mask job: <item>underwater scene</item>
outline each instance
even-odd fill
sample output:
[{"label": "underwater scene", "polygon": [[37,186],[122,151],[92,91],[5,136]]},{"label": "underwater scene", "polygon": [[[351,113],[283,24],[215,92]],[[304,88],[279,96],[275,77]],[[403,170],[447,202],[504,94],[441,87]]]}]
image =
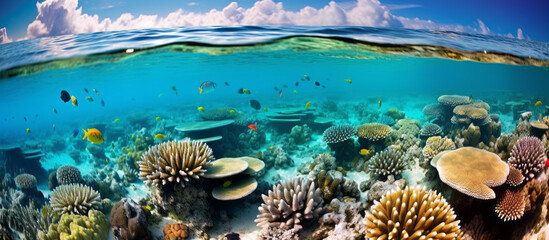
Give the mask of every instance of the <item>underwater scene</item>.
[{"label": "underwater scene", "polygon": [[0,45],[0,239],[52,240],[57,239],[167,239],[273,239],[469,239],[549,239],[549,159],[549,43],[487,35],[395,28],[345,27],[186,27],[103,32],[32,39]]}]

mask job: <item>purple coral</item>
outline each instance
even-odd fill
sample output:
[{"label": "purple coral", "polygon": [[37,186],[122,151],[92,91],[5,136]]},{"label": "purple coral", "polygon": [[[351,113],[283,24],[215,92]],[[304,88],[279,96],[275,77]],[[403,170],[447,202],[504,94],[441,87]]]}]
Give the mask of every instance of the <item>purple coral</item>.
[{"label": "purple coral", "polygon": [[514,167],[520,170],[526,181],[534,178],[536,174],[540,172],[543,168],[544,163],[546,158],[545,151],[544,143],[537,138],[533,137],[524,137],[519,139],[513,147],[509,160],[509,164]]},{"label": "purple coral", "polygon": [[323,134],[323,140],[327,143],[337,143],[345,141],[354,136],[357,134],[357,130],[354,126],[348,125],[340,125],[338,126],[333,126],[325,130]]}]

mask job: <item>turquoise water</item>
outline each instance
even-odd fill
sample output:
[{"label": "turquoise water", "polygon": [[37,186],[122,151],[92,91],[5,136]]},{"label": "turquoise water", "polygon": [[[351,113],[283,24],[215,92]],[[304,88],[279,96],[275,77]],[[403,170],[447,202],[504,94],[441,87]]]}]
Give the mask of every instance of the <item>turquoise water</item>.
[{"label": "turquoise water", "polygon": [[[440,95],[460,95],[491,104],[490,113],[499,114],[503,133],[512,133],[519,120],[517,115],[528,110],[533,112],[532,120],[548,115],[549,90],[549,43],[511,39],[505,37],[402,29],[365,28],[280,27],[212,27],[139,30],[49,37],[0,45],[0,145],[22,145],[38,142],[46,156],[41,161],[45,169],[50,172],[64,164],[78,165],[84,175],[107,165],[116,170],[116,161],[126,154],[122,148],[131,145],[129,138],[143,127],[150,136],[161,133],[169,140],[182,140],[186,135],[166,126],[201,120],[203,113],[196,108],[203,107],[206,111],[222,107],[232,109],[268,134],[258,148],[236,149],[241,145],[226,143],[231,149],[214,150],[215,158],[234,157],[235,151],[248,156],[259,150],[266,152],[270,145],[283,144],[281,136],[292,128],[279,128],[267,118],[271,109],[286,107],[304,108],[309,101],[316,117],[333,117],[334,125],[343,124],[359,125],[374,121],[390,109],[404,111],[407,118],[418,120],[421,125],[434,120],[422,112],[424,106],[435,103]],[[321,140],[325,127],[314,127],[309,142],[287,147],[288,153],[296,159],[296,165],[283,172],[269,169],[268,176],[280,174],[282,179],[295,174],[300,163],[316,154],[331,151]],[[104,129],[118,129],[115,135],[107,130],[103,132],[105,142],[101,145],[110,161],[88,159],[79,165],[68,157],[69,151],[89,152],[81,130],[99,125]],[[199,86],[206,81],[216,82],[215,91],[199,95]],[[78,99],[78,107],[60,100],[62,89]],[[63,142],[61,149],[49,152],[44,145],[55,140]],[[505,102],[523,102],[520,110],[505,110]],[[448,137],[454,138],[456,127],[440,124]],[[237,135],[251,131],[244,127],[227,130]],[[250,108],[250,99],[261,102],[261,110]],[[39,189],[48,195],[47,180],[39,183]],[[240,88],[250,89],[251,94],[238,94]],[[346,169],[354,174],[367,174],[355,169]],[[270,185],[277,181],[263,177]],[[327,107],[330,103],[335,103],[336,109]],[[75,129],[79,131],[77,137],[72,136]],[[131,197],[141,194],[130,191]],[[143,119],[137,123],[129,118]],[[356,153],[361,149],[357,140]],[[471,220],[465,216],[463,223]],[[155,144],[163,142],[156,138]],[[541,106],[534,105],[540,100]]]}]

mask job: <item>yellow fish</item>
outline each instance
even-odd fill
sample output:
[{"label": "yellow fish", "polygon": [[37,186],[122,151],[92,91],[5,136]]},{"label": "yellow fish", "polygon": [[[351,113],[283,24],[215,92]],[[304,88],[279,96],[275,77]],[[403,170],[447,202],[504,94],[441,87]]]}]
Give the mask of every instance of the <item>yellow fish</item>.
[{"label": "yellow fish", "polygon": [[310,107],[311,103],[311,101],[310,101],[306,103],[305,108],[306,109],[308,109]]},{"label": "yellow fish", "polygon": [[109,163],[109,158],[106,158],[106,163]]},{"label": "yellow fish", "polygon": [[128,151],[127,156],[129,156],[133,153],[129,152]]},{"label": "yellow fish", "polygon": [[202,112],[203,112],[206,110],[202,107],[198,107],[197,109]]},{"label": "yellow fish", "polygon": [[30,128],[27,128],[26,131],[27,133],[31,133],[31,132]]},{"label": "yellow fish", "polygon": [[226,188],[229,187],[232,183],[229,179],[228,181],[225,181],[222,186],[224,187],[222,188]]},{"label": "yellow fish", "polygon": [[95,101],[94,100],[92,97],[88,96],[86,96],[86,99],[91,102]]},{"label": "yellow fish", "polygon": [[268,112],[268,109],[265,107],[263,108],[264,112]]},{"label": "yellow fish", "polygon": [[245,89],[244,87],[243,92],[249,95],[250,93],[251,95],[251,91],[249,89]]},{"label": "yellow fish", "polygon": [[152,207],[151,209],[151,206],[148,205],[144,207],[146,209],[150,211],[151,211]]},{"label": "yellow fish", "polygon": [[84,135],[83,140],[87,137],[90,142],[94,144],[99,144],[103,142],[104,141],[103,137],[101,133],[98,129],[94,128],[92,128],[87,130],[81,129],[84,131]]},{"label": "yellow fish", "polygon": [[346,82],[350,84],[352,83],[352,80],[348,79],[345,79]]},{"label": "yellow fish", "polygon": [[228,111],[232,114],[235,114],[237,112],[233,109],[232,109]]},{"label": "yellow fish", "polygon": [[365,156],[363,155],[367,155],[371,152],[367,149],[361,149],[359,153],[359,154]]},{"label": "yellow fish", "polygon": [[120,118],[119,120],[118,118],[113,121],[116,123],[120,122]]},{"label": "yellow fish", "polygon": [[74,106],[78,106],[78,102],[76,97],[75,96],[71,96],[72,105]]},{"label": "yellow fish", "polygon": [[270,150],[274,148],[274,144],[272,147],[271,145],[268,149]]},{"label": "yellow fish", "polygon": [[539,107],[542,106],[542,102],[541,101],[537,101],[534,105],[535,107]]},{"label": "yellow fish", "polygon": [[160,133],[159,133],[155,135],[154,134],[154,138],[162,140],[164,139],[164,135]]},{"label": "yellow fish", "polygon": [[55,130],[56,126],[57,125],[53,124],[53,130]]},{"label": "yellow fish", "polygon": [[378,109],[380,109],[382,104],[382,102],[380,98],[378,98]]},{"label": "yellow fish", "polygon": [[155,120],[158,122],[161,118],[160,117],[156,117]]}]

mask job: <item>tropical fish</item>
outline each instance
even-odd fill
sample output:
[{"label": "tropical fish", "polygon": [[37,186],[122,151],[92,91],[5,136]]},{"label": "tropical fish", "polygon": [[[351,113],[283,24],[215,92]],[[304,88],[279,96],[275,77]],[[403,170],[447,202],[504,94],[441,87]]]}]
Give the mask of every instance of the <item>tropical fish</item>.
[{"label": "tropical fish", "polygon": [[84,90],[86,93],[90,93],[89,92],[87,88],[84,88]]},{"label": "tropical fish", "polygon": [[310,101],[306,103],[305,108],[306,109],[308,109],[310,107],[311,103],[311,101]]},{"label": "tropical fish", "polygon": [[313,83],[317,86],[320,86],[320,83],[317,81],[316,81]]},{"label": "tropical fish", "polygon": [[73,137],[75,137],[79,134],[79,130],[78,129],[74,129],[73,132]]},{"label": "tropical fish", "polygon": [[87,137],[90,142],[94,144],[99,144],[103,142],[104,141],[103,137],[101,133],[98,129],[94,128],[92,128],[87,130],[82,129],[84,132],[84,137],[82,138],[83,140]]},{"label": "tropical fish", "polygon": [[148,205],[144,207],[146,209],[150,211],[152,210],[150,209],[152,209],[150,205]]},{"label": "tropical fish", "polygon": [[163,95],[163,93],[160,93],[158,96],[158,98],[161,98]]},{"label": "tropical fish", "polygon": [[31,133],[31,132],[30,128],[27,128],[26,131],[27,133]]},{"label": "tropical fish", "polygon": [[202,112],[203,112],[206,110],[202,107],[198,107],[197,109]]},{"label": "tropical fish", "polygon": [[297,82],[296,81],[295,86],[299,86],[299,82]]},{"label": "tropical fish", "polygon": [[350,84],[352,83],[352,80],[348,79],[345,79],[346,82]]},{"label": "tropical fish", "polygon": [[370,150],[366,149],[361,149],[359,152],[359,154],[364,156],[369,154],[370,152]]},{"label": "tropical fish", "polygon": [[107,156],[106,160],[106,163],[109,163],[109,158]]},{"label": "tropical fish", "polygon": [[222,188],[227,188],[228,187],[233,183],[229,180],[228,180],[224,182],[222,186],[224,187]]},{"label": "tropical fish", "polygon": [[229,83],[227,82],[224,83],[226,84],[224,85],[229,86]]},{"label": "tropical fish", "polygon": [[270,150],[274,148],[276,146],[274,145],[270,146],[268,149]]},{"label": "tropical fish", "polygon": [[206,94],[211,92],[215,90],[215,83],[211,81],[204,81],[199,87],[199,93],[202,94],[202,93]]},{"label": "tropical fish", "polygon": [[78,102],[75,96],[71,96],[72,105],[74,106],[78,106]]},{"label": "tropical fish", "polygon": [[534,105],[535,107],[539,107],[542,106],[542,102],[541,101],[537,101]]},{"label": "tropical fish", "polygon": [[98,97],[99,95],[99,94],[97,90],[95,89],[93,89],[91,90],[95,92]]},{"label": "tropical fish", "polygon": [[474,101],[472,93],[469,98],[469,102],[473,103]]},{"label": "tropical fish", "polygon": [[56,126],[54,123],[52,126],[53,130],[55,130]]},{"label": "tropical fish", "polygon": [[154,134],[154,138],[162,140],[164,139],[164,135],[160,133],[159,133],[155,135]]},{"label": "tropical fish", "polygon": [[243,94],[245,93],[249,95],[250,93],[251,95],[251,91],[248,89],[244,88],[240,88],[238,91],[239,94]]},{"label": "tropical fish", "polygon": [[62,101],[66,103],[66,102],[70,101],[71,98],[69,93],[67,91],[63,90],[61,91],[61,95],[60,97]]},{"label": "tropical fish", "polygon": [[58,111],[54,108],[53,107],[53,112],[56,114],[58,114]]},{"label": "tropical fish", "polygon": [[86,96],[86,99],[91,102],[95,101],[94,100],[92,97],[88,96]]},{"label": "tropical fish", "polygon": [[178,92],[176,87],[174,86],[172,86],[172,89],[175,93],[177,97],[178,93]]},{"label": "tropical fish", "polygon": [[117,118],[117,119],[114,120],[115,123],[117,123],[121,121],[121,120]]},{"label": "tropical fish", "polygon": [[310,79],[308,75],[304,75],[304,76],[307,80],[311,80]]},{"label": "tropical fish", "polygon": [[157,116],[155,119],[157,122],[161,120],[161,118]]},{"label": "tropical fish", "polygon": [[283,93],[281,89],[279,93],[279,98],[282,98],[282,95]]},{"label": "tropical fish", "polygon": [[268,112],[268,108],[265,107],[263,108],[264,112]]},{"label": "tropical fish", "polygon": [[382,102],[380,98],[378,98],[378,109],[380,109],[382,104]]},{"label": "tropical fish", "polygon": [[257,110],[261,109],[261,104],[256,100],[252,100],[254,99],[250,100],[250,106],[255,109]]},{"label": "tropical fish", "polygon": [[104,107],[105,105],[105,103],[103,99],[101,99],[101,106]]},{"label": "tropical fish", "polygon": [[228,113],[234,114],[237,112],[233,109],[232,109],[228,111],[230,112]]},{"label": "tropical fish", "polygon": [[248,125],[248,128],[253,130],[257,130],[258,129],[256,125],[255,124],[252,124]]}]

